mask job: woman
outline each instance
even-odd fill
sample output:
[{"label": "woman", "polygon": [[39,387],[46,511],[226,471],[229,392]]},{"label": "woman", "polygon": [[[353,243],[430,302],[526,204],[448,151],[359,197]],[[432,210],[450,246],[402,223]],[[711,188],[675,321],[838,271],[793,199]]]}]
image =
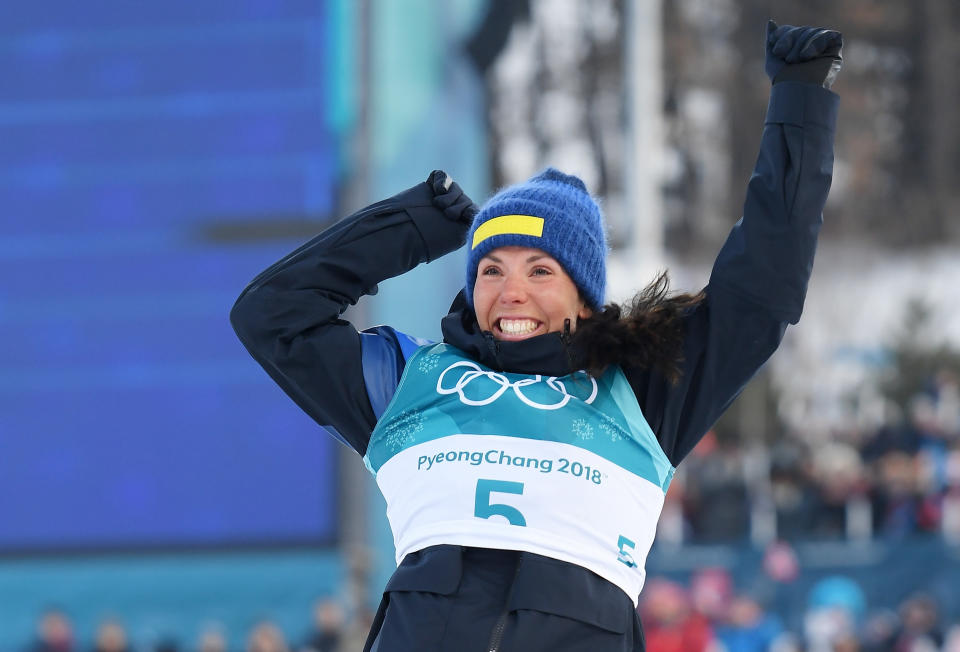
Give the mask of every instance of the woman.
[{"label": "woman", "polygon": [[[242,342],[277,383],[315,420],[365,458],[387,500],[399,567],[387,584],[367,650],[643,650],[643,636],[635,609],[663,498],[675,468],[779,344],[787,324],[799,319],[830,179],[837,98],[827,89],[839,68],[841,37],[837,32],[770,24],[767,42],[767,71],[774,83],[758,163],[750,182],[743,214],[720,253],[708,285],[700,295],[668,297],[663,276],[641,293],[629,309],[604,305],[606,244],[600,210],[579,179],[552,169],[497,194],[479,210],[444,172],[342,221],[260,274],[239,297],[230,317]],[[384,326],[359,333],[339,315],[380,282],[457,249],[465,241],[469,251],[465,287],[442,322],[443,343],[431,344]]]}]

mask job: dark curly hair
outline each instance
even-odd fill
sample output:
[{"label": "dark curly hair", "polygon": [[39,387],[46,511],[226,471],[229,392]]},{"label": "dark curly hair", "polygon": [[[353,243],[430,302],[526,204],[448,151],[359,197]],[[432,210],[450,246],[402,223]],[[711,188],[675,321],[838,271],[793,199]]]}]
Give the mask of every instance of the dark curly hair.
[{"label": "dark curly hair", "polygon": [[674,383],[680,379],[684,328],[683,317],[704,300],[705,293],[690,294],[686,293],[670,294],[668,272],[662,271],[654,280],[623,305],[614,303],[608,304],[588,318],[578,321],[576,330],[568,336],[571,354],[577,368],[585,369],[590,375],[599,376],[611,364],[655,370]]}]

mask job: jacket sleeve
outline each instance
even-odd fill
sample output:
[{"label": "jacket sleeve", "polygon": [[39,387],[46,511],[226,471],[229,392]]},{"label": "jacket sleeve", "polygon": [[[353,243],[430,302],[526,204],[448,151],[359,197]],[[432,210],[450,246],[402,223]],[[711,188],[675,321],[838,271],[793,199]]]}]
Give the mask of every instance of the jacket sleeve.
[{"label": "jacket sleeve", "polygon": [[[363,455],[377,417],[375,408],[385,394],[392,394],[403,365],[404,336],[388,328],[378,328],[362,334],[339,316],[364,294],[375,294],[379,282],[401,274],[458,248],[465,239],[467,224],[447,218],[432,202],[434,193],[429,183],[422,183],[391,198],[368,207],[340,221],[259,274],[242,292],[229,315],[238,337],[256,361],[301,408],[328,431]],[[368,388],[368,383],[388,386]]]},{"label": "jacket sleeve", "polygon": [[645,415],[674,466],[691,450],[777,348],[788,325],[799,321],[812,267],[824,206],[832,178],[834,134],[839,97],[815,84],[784,82],[773,85],[758,158],[748,185],[743,214],[730,233],[715,262],[703,302],[685,319],[683,376],[675,386],[656,373],[626,371]]}]

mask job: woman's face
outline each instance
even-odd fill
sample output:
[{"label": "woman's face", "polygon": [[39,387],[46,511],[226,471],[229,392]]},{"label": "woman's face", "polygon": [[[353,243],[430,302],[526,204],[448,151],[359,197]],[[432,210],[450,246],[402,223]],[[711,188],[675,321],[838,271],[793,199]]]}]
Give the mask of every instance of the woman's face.
[{"label": "woman's face", "polygon": [[479,261],[473,299],[478,322],[482,330],[491,332],[497,340],[517,341],[547,333],[563,331],[565,320],[570,320],[571,333],[576,327],[577,319],[589,317],[592,312],[581,299],[577,287],[558,262],[542,250],[517,246],[495,248]]}]

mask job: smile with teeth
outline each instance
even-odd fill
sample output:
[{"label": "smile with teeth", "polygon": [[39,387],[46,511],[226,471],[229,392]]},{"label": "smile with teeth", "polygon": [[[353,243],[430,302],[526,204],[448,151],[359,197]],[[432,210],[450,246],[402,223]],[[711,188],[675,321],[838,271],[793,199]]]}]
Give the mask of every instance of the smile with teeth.
[{"label": "smile with teeth", "polygon": [[500,330],[506,334],[515,335],[522,335],[530,333],[536,330],[541,322],[530,319],[509,319],[501,318],[499,321]]}]

